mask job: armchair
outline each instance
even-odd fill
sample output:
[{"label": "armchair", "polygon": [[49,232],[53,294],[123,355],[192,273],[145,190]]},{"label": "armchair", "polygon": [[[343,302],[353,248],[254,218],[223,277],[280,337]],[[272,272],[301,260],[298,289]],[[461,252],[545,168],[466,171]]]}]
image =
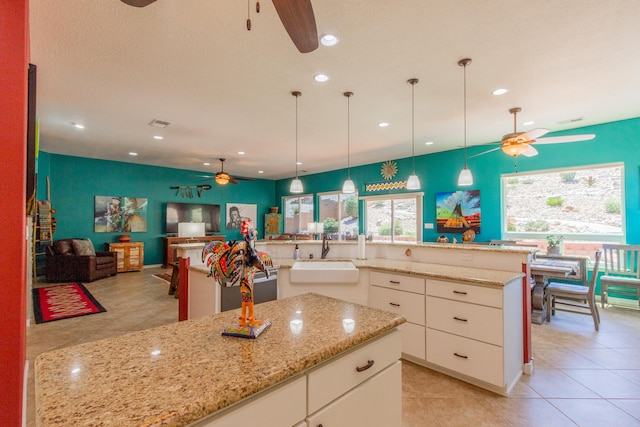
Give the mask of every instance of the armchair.
[{"label": "armchair", "polygon": [[117,260],[115,252],[100,251],[96,252],[90,239],[59,239],[51,246],[47,247],[46,258],[46,276],[47,282],[63,282],[68,281],[89,282],[109,276],[117,274]]}]

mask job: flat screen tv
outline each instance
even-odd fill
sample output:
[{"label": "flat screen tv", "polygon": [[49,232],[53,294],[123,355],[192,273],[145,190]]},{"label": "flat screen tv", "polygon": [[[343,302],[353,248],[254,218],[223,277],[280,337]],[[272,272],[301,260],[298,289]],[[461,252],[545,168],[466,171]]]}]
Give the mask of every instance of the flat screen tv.
[{"label": "flat screen tv", "polygon": [[214,204],[204,204],[178,203],[168,202],[166,209],[166,234],[178,234],[178,223],[184,222],[205,223],[205,231],[207,235],[218,232],[220,232],[220,205]]}]

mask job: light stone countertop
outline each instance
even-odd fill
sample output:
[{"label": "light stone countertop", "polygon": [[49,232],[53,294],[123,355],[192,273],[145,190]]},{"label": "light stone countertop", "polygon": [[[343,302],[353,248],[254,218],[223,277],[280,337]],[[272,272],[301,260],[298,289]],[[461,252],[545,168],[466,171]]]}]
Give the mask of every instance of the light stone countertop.
[{"label": "light stone countertop", "polygon": [[[287,379],[388,331],[405,322],[403,316],[311,293],[256,305],[256,316],[273,321],[271,327],[255,340],[220,336],[222,329],[236,322],[240,311],[236,310],[44,353],[35,362],[37,419],[40,427],[65,426],[184,426]],[[349,333],[343,329],[342,321],[345,317],[355,320],[355,329]],[[295,335],[289,321],[300,318],[303,322],[302,331]]]},{"label": "light stone countertop", "polygon": [[[369,268],[388,272],[423,276],[428,278],[455,281],[472,284],[491,286],[503,286],[513,281],[524,277],[524,273],[516,273],[508,271],[483,269],[467,267],[425,263],[412,261],[405,261],[381,259],[366,259],[364,260],[352,259],[351,260],[357,268]],[[296,261],[293,259],[274,259],[273,264],[279,268],[291,268]],[[338,259],[316,259],[312,260],[299,260],[303,262],[334,261],[338,261]]]}]

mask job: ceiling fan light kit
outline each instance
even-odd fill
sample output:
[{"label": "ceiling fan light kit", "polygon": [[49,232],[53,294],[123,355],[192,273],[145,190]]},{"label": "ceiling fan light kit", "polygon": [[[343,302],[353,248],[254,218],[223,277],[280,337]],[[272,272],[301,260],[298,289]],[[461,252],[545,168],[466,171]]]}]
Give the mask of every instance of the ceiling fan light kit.
[{"label": "ceiling fan light kit", "polygon": [[469,58],[464,58],[459,61],[458,65],[463,67],[464,73],[464,91],[463,89],[464,97],[464,141],[464,166],[459,175],[458,180],[458,186],[468,186],[473,185],[473,176],[471,172],[467,166],[467,121],[466,116],[467,112],[466,99],[466,67],[473,61]]},{"label": "ceiling fan light kit", "polygon": [[420,81],[416,78],[413,78],[406,81],[411,85],[412,89],[412,173],[407,180],[406,187],[409,190],[420,190],[420,181],[418,177],[415,173],[415,108],[414,91],[415,85]]},{"label": "ceiling fan light kit", "polygon": [[353,92],[344,92],[343,94],[347,99],[347,144],[348,149],[347,152],[347,156],[348,176],[343,185],[342,189],[342,193],[349,194],[355,193],[355,186],[353,182],[350,177],[350,98],[353,94]]},{"label": "ceiling fan light kit", "polygon": [[296,174],[295,179],[291,182],[290,189],[290,193],[300,193],[304,192],[302,183],[298,176],[298,99],[301,95],[301,91],[294,91],[290,93],[295,97],[296,101],[295,106],[295,140]]}]

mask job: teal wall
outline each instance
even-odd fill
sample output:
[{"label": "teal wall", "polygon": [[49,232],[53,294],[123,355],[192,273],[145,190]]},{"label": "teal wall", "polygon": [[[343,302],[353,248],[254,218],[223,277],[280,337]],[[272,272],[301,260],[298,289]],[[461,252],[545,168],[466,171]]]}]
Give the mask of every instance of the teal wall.
[{"label": "teal wall", "polygon": [[192,176],[203,173],[191,171],[44,153],[40,153],[38,177],[38,199],[46,199],[46,176],[50,178],[51,201],[57,224],[54,239],[77,237],[91,238],[97,250],[103,250],[106,242],[116,242],[120,233],[95,233],[93,225],[94,196],[114,196],[148,198],[148,232],[130,233],[133,241],[145,242],[145,264],[160,264],[162,255],[161,242],[165,232],[166,202],[220,204],[221,210],[221,233],[228,239],[240,238],[239,230],[225,230],[226,218],[226,203],[246,203],[257,204],[257,229],[262,231],[264,215],[275,202],[274,196],[275,192],[274,182],[267,180],[243,181],[236,185],[219,186],[213,183],[212,190],[204,191],[201,197],[183,198],[169,187],[180,185],[195,185],[203,183],[202,179]]},{"label": "teal wall", "polygon": [[[634,244],[640,243],[640,187],[640,118],[626,120],[581,128],[547,135],[553,136],[593,133],[597,136],[592,141],[537,146],[540,155],[531,158],[519,157],[517,161],[517,172],[523,172],[606,163],[625,162],[625,183],[627,243]],[[415,167],[424,193],[423,222],[435,224],[435,193],[467,189],[480,189],[482,216],[481,232],[477,237],[478,242],[501,238],[500,175],[514,172],[514,159],[499,151],[469,159],[468,166],[473,174],[475,184],[471,187],[457,187],[457,177],[463,165],[463,150],[454,150],[415,157]],[[346,169],[300,177],[306,194],[340,190],[347,175]],[[361,196],[391,194],[398,194],[409,191],[405,190],[364,192],[364,184],[383,181],[380,175],[381,162],[374,164],[351,168],[351,176]],[[411,173],[411,158],[396,159],[399,171],[394,180],[406,179]],[[290,196],[289,187],[291,179],[276,181],[276,200],[280,201],[282,196]],[[423,241],[435,241],[439,233],[435,230],[423,230]],[[468,156],[488,150],[488,146],[475,146],[468,149]],[[361,215],[360,230],[364,228]]]},{"label": "teal wall", "polygon": [[[281,197],[288,196],[291,179],[244,181],[237,185],[213,186],[212,190],[204,192],[201,198],[185,199],[168,187],[179,185],[193,185],[203,182],[193,176],[202,173],[191,171],[59,155],[41,152],[38,164],[38,199],[46,199],[46,177],[50,177],[51,201],[56,212],[57,228],[54,239],[73,237],[90,237],[97,249],[102,249],[105,243],[117,241],[119,233],[94,233],[93,228],[94,195],[107,196],[140,197],[148,199],[148,231],[144,233],[131,233],[133,240],[145,242],[145,264],[159,264],[161,260],[161,239],[165,234],[165,206],[167,202],[187,202],[221,204],[221,233],[228,239],[240,238],[238,231],[228,232],[223,228],[226,221],[226,203],[244,203],[257,204],[257,230],[263,232],[263,215],[268,212],[270,206],[281,206]],[[596,133],[595,140],[581,142],[538,146],[539,155],[531,158],[520,157],[517,161],[517,171],[522,172],[605,163],[625,162],[625,183],[627,243],[640,244],[640,175],[640,118],[627,120],[571,130],[566,134]],[[473,172],[475,183],[472,189],[480,190],[482,207],[482,229],[476,240],[483,241],[500,238],[500,175],[514,172],[514,160],[499,151],[468,160],[468,166]],[[457,190],[457,176],[463,165],[463,154],[461,149],[416,157],[415,163],[424,194],[423,222],[435,223],[435,193]],[[345,169],[301,177],[306,194],[340,190],[347,174]],[[364,187],[365,183],[381,182],[380,163],[351,168],[351,175],[361,195],[399,194],[407,190],[366,193]],[[398,166],[397,180],[406,179],[411,172],[411,158],[396,159]],[[423,241],[436,241],[436,230],[424,230]],[[484,151],[487,147],[469,147],[469,155]]]}]

